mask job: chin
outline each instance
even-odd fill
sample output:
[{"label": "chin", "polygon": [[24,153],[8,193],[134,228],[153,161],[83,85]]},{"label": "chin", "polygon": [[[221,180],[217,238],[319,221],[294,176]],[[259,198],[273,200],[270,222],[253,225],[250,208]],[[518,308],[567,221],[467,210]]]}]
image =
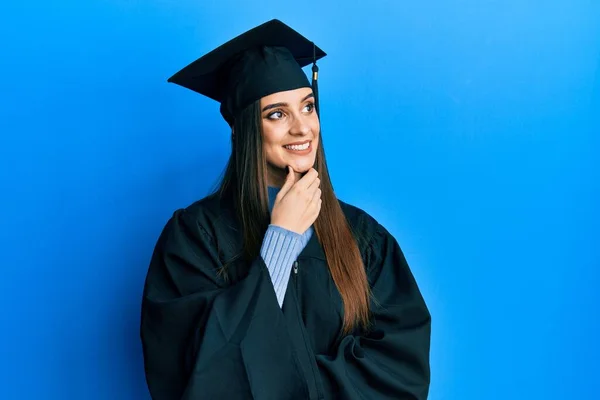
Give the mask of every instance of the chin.
[{"label": "chin", "polygon": [[298,173],[304,173],[308,171],[314,167],[316,161],[316,157],[305,157],[299,158],[291,157],[287,157],[283,156],[285,157],[280,157],[276,160],[271,161],[267,158],[267,163],[271,165],[271,167],[281,170],[287,171],[287,165],[291,166],[294,171]]},{"label": "chin", "polygon": [[291,162],[290,164],[294,170],[295,171],[299,173],[304,173],[310,170],[314,165],[315,160],[313,160],[312,163],[297,163]]}]

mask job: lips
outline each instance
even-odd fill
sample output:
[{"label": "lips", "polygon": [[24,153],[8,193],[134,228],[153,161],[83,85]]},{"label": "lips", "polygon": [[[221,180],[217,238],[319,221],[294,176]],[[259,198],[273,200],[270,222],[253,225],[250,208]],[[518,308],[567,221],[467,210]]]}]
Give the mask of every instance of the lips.
[{"label": "lips", "polygon": [[300,141],[289,143],[283,146],[298,145],[303,145],[303,144],[311,142],[311,140],[302,140],[304,141]]},{"label": "lips", "polygon": [[293,143],[282,146],[288,151],[295,154],[307,154],[311,152],[312,148],[311,142],[309,139],[308,141],[298,142]]},{"label": "lips", "polygon": [[306,150],[310,147],[310,141],[306,141],[304,142],[298,142],[290,144],[284,146],[286,149],[299,151]]}]

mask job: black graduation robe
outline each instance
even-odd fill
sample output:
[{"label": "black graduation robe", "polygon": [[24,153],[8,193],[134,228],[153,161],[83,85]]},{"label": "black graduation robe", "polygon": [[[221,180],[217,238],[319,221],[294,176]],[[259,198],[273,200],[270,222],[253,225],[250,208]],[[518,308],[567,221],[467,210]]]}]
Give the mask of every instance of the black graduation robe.
[{"label": "black graduation robe", "polygon": [[369,399],[427,399],[430,380],[429,354],[430,340],[430,314],[398,243],[386,229],[364,211],[340,201],[342,208],[357,239],[373,294],[377,301],[372,303],[373,326],[367,333],[357,329],[352,335],[341,335],[342,319],[342,299],[331,277],[321,245],[315,233],[295,262],[282,309],[278,303],[266,265],[259,255],[251,264],[240,260],[228,266],[229,280],[217,273],[219,267],[242,249],[242,235],[231,208],[211,195],[184,209],[177,210],[166,225],[157,243],[147,274],[142,303],[141,335],[147,384],[154,400],[228,399],[284,400],[291,399]]}]

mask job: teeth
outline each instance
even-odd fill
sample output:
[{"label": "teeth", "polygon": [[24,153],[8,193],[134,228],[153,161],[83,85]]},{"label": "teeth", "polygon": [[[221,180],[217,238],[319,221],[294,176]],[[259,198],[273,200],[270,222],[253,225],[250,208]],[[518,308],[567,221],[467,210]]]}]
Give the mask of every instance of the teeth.
[{"label": "teeth", "polygon": [[285,147],[292,150],[305,150],[309,148],[310,142],[308,142],[302,145],[293,145],[283,146]]}]

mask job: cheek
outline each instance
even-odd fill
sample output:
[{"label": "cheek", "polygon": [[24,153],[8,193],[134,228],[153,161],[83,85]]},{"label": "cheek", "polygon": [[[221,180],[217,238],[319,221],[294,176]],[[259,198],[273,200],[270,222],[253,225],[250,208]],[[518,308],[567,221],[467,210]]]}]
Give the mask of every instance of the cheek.
[{"label": "cheek", "polygon": [[267,157],[277,154],[277,153],[282,145],[282,142],[285,136],[285,131],[271,127],[263,128],[263,149]]},{"label": "cheek", "polygon": [[313,114],[313,118],[311,118],[310,123],[310,125],[311,131],[318,135],[320,131],[320,122],[319,118],[316,113]]},{"label": "cheek", "polygon": [[277,131],[270,126],[264,123],[263,128],[263,136],[262,134],[263,143],[264,147],[268,148],[277,142]]},{"label": "cheek", "polygon": [[317,146],[320,142],[320,125],[319,120],[320,119],[316,118],[314,123],[312,124],[311,125],[311,129],[313,133],[314,131],[315,138],[317,142]]}]

